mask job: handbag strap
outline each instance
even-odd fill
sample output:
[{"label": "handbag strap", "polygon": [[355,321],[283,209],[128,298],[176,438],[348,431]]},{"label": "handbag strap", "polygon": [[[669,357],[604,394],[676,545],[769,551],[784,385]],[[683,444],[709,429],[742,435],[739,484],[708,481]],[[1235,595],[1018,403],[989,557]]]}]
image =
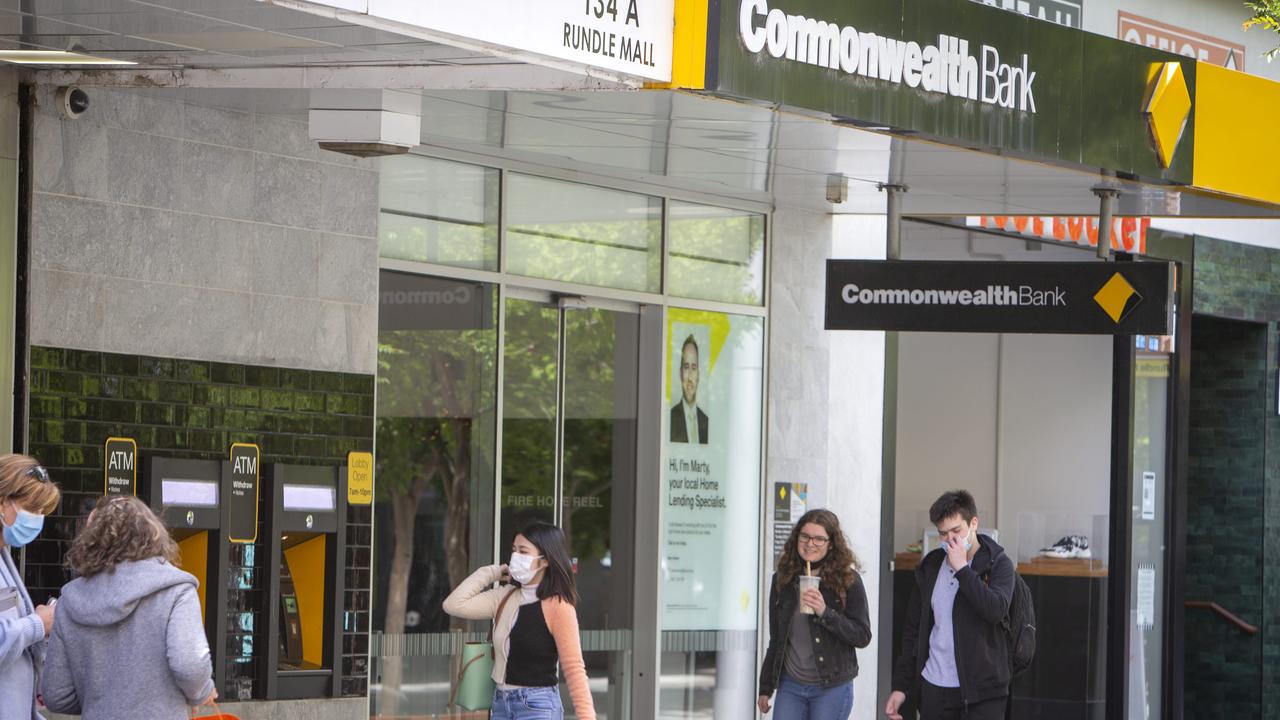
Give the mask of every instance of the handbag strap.
[{"label": "handbag strap", "polygon": [[[495,656],[496,652],[493,647],[493,641],[494,629],[505,607],[512,596],[517,592],[519,588],[513,587],[502,600],[499,604],[489,631],[488,640],[491,656]],[[448,706],[453,707],[456,703],[456,698],[466,672],[472,664],[481,659],[484,655],[480,654],[473,657],[464,664],[459,671],[452,690]]]},{"label": "handbag strap", "polygon": [[[195,707],[189,707],[190,718],[197,718],[197,711],[203,712],[203,708],[207,706],[203,706]],[[209,703],[217,716],[222,716],[221,711],[215,699]]]}]

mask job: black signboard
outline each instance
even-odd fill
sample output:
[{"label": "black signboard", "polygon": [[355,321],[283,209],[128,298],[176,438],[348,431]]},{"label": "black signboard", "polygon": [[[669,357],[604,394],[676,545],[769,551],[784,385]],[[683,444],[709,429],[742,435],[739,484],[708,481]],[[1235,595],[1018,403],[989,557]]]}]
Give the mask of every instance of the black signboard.
[{"label": "black signboard", "polygon": [[1173,266],[1163,262],[980,262],[828,260],[827,271],[826,329],[852,330],[1090,334],[1169,334],[1172,324]]},{"label": "black signboard", "polygon": [[137,448],[135,439],[112,437],[106,440],[104,451],[104,495],[136,495],[137,461]]},{"label": "black signboard", "polygon": [[228,470],[229,474],[228,511],[227,531],[229,541],[235,543],[251,543],[256,542],[258,531],[258,518],[260,475],[260,453],[257,444],[236,443],[232,445]]}]

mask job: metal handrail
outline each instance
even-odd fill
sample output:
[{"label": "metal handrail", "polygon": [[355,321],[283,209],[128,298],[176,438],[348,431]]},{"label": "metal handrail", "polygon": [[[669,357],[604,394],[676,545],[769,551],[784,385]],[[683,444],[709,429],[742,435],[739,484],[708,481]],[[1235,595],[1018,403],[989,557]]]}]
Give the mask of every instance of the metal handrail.
[{"label": "metal handrail", "polygon": [[1185,606],[1189,608],[1200,608],[1213,610],[1218,615],[1244,632],[1251,635],[1256,634],[1260,629],[1256,626],[1248,623],[1236,615],[1227,610],[1217,603],[1210,601],[1186,601]]}]

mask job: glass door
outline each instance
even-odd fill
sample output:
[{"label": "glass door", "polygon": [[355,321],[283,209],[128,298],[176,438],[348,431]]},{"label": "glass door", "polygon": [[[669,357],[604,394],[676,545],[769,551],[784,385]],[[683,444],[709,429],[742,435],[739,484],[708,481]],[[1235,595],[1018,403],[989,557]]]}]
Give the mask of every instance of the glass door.
[{"label": "glass door", "polygon": [[[511,290],[504,304],[505,318],[499,527],[496,542],[502,557],[522,525],[537,519],[560,525],[568,536],[581,600],[578,609],[584,653],[598,715],[602,718],[628,718],[634,586],[634,516],[639,330],[639,312],[624,305]],[[572,717],[572,706],[565,697],[566,712]]]},{"label": "glass door", "polygon": [[1165,635],[1166,499],[1168,456],[1169,391],[1172,337],[1137,336],[1133,393],[1132,504],[1130,556],[1130,611],[1127,618],[1129,636],[1128,705],[1125,717],[1131,720],[1145,720],[1162,717],[1164,639]]}]

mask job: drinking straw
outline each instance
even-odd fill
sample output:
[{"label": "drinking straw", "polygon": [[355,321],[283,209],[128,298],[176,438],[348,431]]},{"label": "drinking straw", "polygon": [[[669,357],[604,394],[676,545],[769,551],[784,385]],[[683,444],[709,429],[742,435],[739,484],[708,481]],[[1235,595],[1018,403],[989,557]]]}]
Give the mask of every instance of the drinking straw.
[{"label": "drinking straw", "polygon": [[812,576],[812,570],[810,561],[806,561],[806,573],[808,576]]}]

